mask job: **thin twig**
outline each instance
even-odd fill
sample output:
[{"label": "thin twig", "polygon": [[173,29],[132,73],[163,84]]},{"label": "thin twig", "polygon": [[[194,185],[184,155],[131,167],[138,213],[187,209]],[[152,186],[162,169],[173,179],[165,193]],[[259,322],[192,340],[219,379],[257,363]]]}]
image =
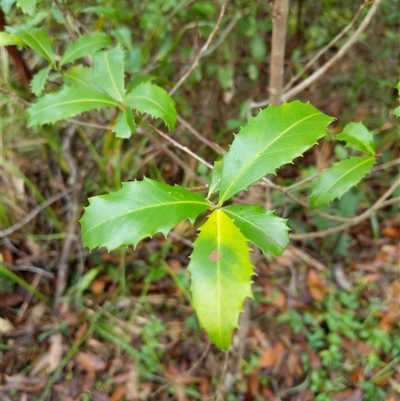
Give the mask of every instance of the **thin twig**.
[{"label": "thin twig", "polygon": [[209,163],[193,152],[185,146],[182,145],[177,142],[164,133],[154,126],[153,125],[149,125],[156,133],[171,143],[176,147],[182,150],[186,153],[194,158],[206,166],[211,169],[213,169],[213,166]]},{"label": "thin twig", "polygon": [[[325,74],[327,70],[343,57],[347,52],[356,42],[363,31],[364,31],[371,21],[373,16],[376,12],[381,1],[382,0],[374,0],[373,4],[361,23],[354,33],[349,38],[346,42],[338,51],[335,55],[311,75],[296,86],[284,93],[283,98],[284,101],[288,100],[296,95],[312,84],[324,74]],[[267,99],[259,102],[252,102],[249,107],[254,108],[264,107],[269,104],[270,100]]]},{"label": "thin twig", "polygon": [[212,31],[208,37],[206,43],[202,47],[195,57],[195,58],[192,64],[169,92],[170,96],[171,95],[176,92],[176,91],[185,81],[191,74],[198,65],[200,60],[203,56],[207,50],[210,44],[218,30],[223,17],[224,16],[226,7],[229,0],[225,0],[220,10],[217,22]]},{"label": "thin twig", "polygon": [[322,238],[327,236],[338,232],[343,231],[355,225],[368,218],[372,215],[378,210],[389,205],[400,201],[400,197],[392,198],[394,199],[387,200],[390,196],[400,185],[400,180],[397,180],[378,200],[378,201],[363,213],[353,218],[349,221],[341,225],[334,227],[321,231],[302,234],[289,234],[290,239],[295,240],[300,240],[318,238]]},{"label": "thin twig", "polygon": [[307,70],[325,53],[332,47],[352,28],[359,17],[362,11],[370,2],[370,0],[366,0],[363,4],[361,4],[355,15],[354,15],[352,19],[341,32],[337,35],[325,46],[316,53],[308,62],[299,73],[292,77],[290,81],[286,85],[284,88],[284,92],[288,90],[292,87],[293,83],[300,79]]},{"label": "thin twig", "polygon": [[73,191],[69,189],[53,196],[49,198],[44,202],[42,204],[38,205],[28,214],[20,221],[12,226],[4,230],[0,231],[0,238],[7,236],[21,228],[27,224],[38,214],[51,204],[57,201],[62,198],[66,195]]}]

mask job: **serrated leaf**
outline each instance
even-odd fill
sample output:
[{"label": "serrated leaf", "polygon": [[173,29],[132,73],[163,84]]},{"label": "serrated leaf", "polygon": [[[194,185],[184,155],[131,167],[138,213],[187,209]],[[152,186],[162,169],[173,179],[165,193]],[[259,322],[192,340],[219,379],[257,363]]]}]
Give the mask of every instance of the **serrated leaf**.
[{"label": "serrated leaf", "polygon": [[131,245],[136,246],[142,238],[150,237],[157,233],[162,233],[165,237],[173,226],[187,218],[193,223],[197,216],[208,208],[208,202],[198,195],[179,186],[170,186],[144,177],[143,181],[125,182],[120,190],[104,195],[89,198],[90,205],[86,209],[81,220],[82,234],[84,244],[91,249],[104,246],[110,251],[119,247]]},{"label": "serrated leaf", "polygon": [[111,97],[121,103],[123,102],[125,93],[124,84],[124,53],[120,45],[117,45],[116,47],[110,50],[97,53],[93,57],[93,76],[95,83]]},{"label": "serrated leaf", "polygon": [[0,34],[0,47],[6,46],[19,45],[24,45],[24,42],[18,35],[9,33],[10,32],[1,31]]},{"label": "serrated leaf", "polygon": [[113,132],[115,132],[117,137],[124,138],[129,138],[136,130],[135,122],[134,119],[133,114],[131,109],[127,109],[123,111],[121,111],[116,120],[114,125]]},{"label": "serrated leaf", "polygon": [[356,123],[353,122],[346,125],[343,130],[340,134],[336,135],[336,139],[346,142],[346,146],[351,148],[368,154],[374,157],[375,153],[375,145],[372,132],[367,129],[362,122]]},{"label": "serrated leaf", "polygon": [[237,134],[229,150],[224,156],[224,160],[222,173],[219,205],[239,192],[243,190],[267,174],[274,173],[277,168],[291,161],[316,144],[317,140],[326,135],[326,127],[334,119],[324,114],[308,103],[301,103],[300,100],[278,106],[270,106],[262,111],[255,117],[251,118],[247,125]]},{"label": "serrated leaf", "polygon": [[201,228],[200,233],[194,244],[194,248],[188,268],[191,276],[191,284],[192,304],[197,314],[201,326],[206,330],[214,344],[221,349],[229,349],[232,332],[238,325],[238,318],[243,306],[243,302],[246,297],[252,298],[251,283],[251,276],[255,274],[249,255],[249,247],[246,239],[230,218],[220,209],[216,209]]},{"label": "serrated leaf", "polygon": [[289,229],[286,224],[286,220],[274,215],[273,211],[268,211],[263,209],[257,205],[230,205],[222,209],[234,222],[234,223],[248,240],[259,247],[264,253],[270,253],[275,256],[281,255],[289,242],[289,238],[288,233]]},{"label": "serrated leaf", "polygon": [[208,198],[214,193],[218,192],[220,187],[221,177],[222,175],[223,159],[214,162],[214,168],[212,172],[211,181],[209,186],[208,197]]},{"label": "serrated leaf", "polygon": [[310,204],[312,208],[317,208],[330,203],[334,199],[339,198],[352,187],[358,183],[371,169],[375,162],[375,158],[371,156],[363,156],[359,157],[354,157],[335,163],[321,174],[315,184],[310,197]]},{"label": "serrated leaf", "polygon": [[99,109],[105,107],[118,106],[117,102],[106,95],[88,87],[72,87],[64,86],[59,92],[47,94],[27,109],[29,115],[28,126],[40,125],[53,123],[62,119],[69,118],[86,111],[94,109]]},{"label": "serrated leaf", "polygon": [[171,132],[176,124],[176,119],[177,113],[175,108],[175,104],[173,100],[164,89],[150,83],[142,83],[130,91],[126,96],[125,101],[130,107],[138,110],[142,113],[146,113],[155,118],[162,118]]},{"label": "serrated leaf", "polygon": [[23,41],[27,46],[34,50],[47,60],[54,66],[54,54],[50,38],[47,35],[43,28],[40,29],[34,28],[27,29],[23,28],[17,28],[16,33]]},{"label": "serrated leaf", "polygon": [[21,9],[23,13],[32,16],[35,14],[36,8],[36,0],[17,0],[17,6]]},{"label": "serrated leaf", "polygon": [[96,89],[96,85],[94,84],[93,75],[93,69],[89,67],[86,67],[82,65],[78,65],[72,67],[63,73],[63,78],[66,86],[74,86],[87,87],[91,88]]},{"label": "serrated leaf", "polygon": [[105,46],[111,44],[111,39],[108,35],[104,33],[97,32],[90,35],[84,35],[79,38],[76,42],[70,44],[66,49],[60,61],[60,66],[70,63],[74,62],[76,60],[89,54],[93,54]]},{"label": "serrated leaf", "polygon": [[31,88],[32,92],[33,93],[37,96],[40,96],[44,88],[46,81],[51,70],[51,66],[48,66],[37,73],[35,74],[30,83]]}]

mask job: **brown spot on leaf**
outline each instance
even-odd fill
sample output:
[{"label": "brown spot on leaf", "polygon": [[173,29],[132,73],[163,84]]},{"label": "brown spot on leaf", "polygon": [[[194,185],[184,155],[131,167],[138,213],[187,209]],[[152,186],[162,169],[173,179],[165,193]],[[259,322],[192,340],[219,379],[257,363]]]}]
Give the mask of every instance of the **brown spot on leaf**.
[{"label": "brown spot on leaf", "polygon": [[220,259],[221,253],[216,251],[213,251],[210,255],[210,260],[214,261],[218,261]]}]

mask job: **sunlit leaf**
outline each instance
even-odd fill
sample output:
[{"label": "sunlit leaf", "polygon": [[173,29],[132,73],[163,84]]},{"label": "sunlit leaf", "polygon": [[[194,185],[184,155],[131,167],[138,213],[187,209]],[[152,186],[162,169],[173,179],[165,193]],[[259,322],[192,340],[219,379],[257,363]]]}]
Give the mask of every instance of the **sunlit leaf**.
[{"label": "sunlit leaf", "polygon": [[353,149],[366,153],[372,156],[376,155],[375,154],[375,145],[372,132],[367,129],[362,122],[356,123],[353,122],[346,125],[343,130],[340,134],[336,135],[336,139],[346,142],[346,146]]},{"label": "sunlit leaf", "polygon": [[93,89],[86,87],[72,87],[64,86],[60,91],[48,94],[44,96],[28,108],[29,119],[28,126],[48,124],[64,119],[69,118],[81,113],[89,110],[118,105],[119,104],[108,96]]},{"label": "sunlit leaf", "polygon": [[191,284],[192,304],[197,314],[201,326],[206,330],[214,344],[221,349],[229,348],[233,330],[238,326],[238,319],[243,306],[243,302],[246,297],[252,298],[251,283],[251,277],[254,273],[252,264],[249,255],[249,247],[246,239],[232,221],[221,209],[217,209],[209,217],[205,224],[201,227],[199,235],[195,242],[188,269],[191,276]]},{"label": "sunlit leaf", "polygon": [[162,233],[165,237],[173,226],[187,218],[193,223],[197,216],[208,208],[208,202],[196,194],[179,186],[171,186],[154,181],[145,177],[143,181],[125,182],[120,190],[104,195],[89,198],[90,204],[86,209],[81,220],[82,234],[85,245],[91,249],[104,246],[110,251],[119,247],[131,245],[136,246],[142,238],[150,237],[157,233]]},{"label": "sunlit leaf", "polygon": [[93,69],[89,67],[86,67],[82,65],[78,65],[72,67],[63,73],[64,83],[68,86],[74,86],[87,87],[91,88],[96,89],[96,86],[93,79]]},{"label": "sunlit leaf", "polygon": [[270,253],[276,256],[281,255],[289,242],[289,238],[288,233],[289,229],[286,224],[286,220],[274,215],[273,211],[268,211],[263,209],[257,205],[230,205],[222,209],[234,222],[234,223],[248,240],[262,249],[263,252]]},{"label": "sunlit leaf", "polygon": [[40,96],[44,88],[46,81],[51,70],[51,66],[48,66],[35,74],[30,83],[31,88],[32,92],[33,93],[37,96]]},{"label": "sunlit leaf", "polygon": [[17,0],[17,6],[21,9],[23,13],[32,16],[35,14],[36,8],[36,0]]},{"label": "sunlit leaf", "polygon": [[124,53],[120,45],[118,45],[110,50],[97,53],[93,57],[93,75],[95,83],[110,96],[117,101],[123,103],[125,93],[124,84]]},{"label": "sunlit leaf", "polygon": [[127,109],[123,111],[121,111],[116,120],[114,125],[113,132],[115,132],[117,137],[124,138],[129,138],[136,130],[135,124],[132,111],[131,109]]},{"label": "sunlit leaf", "polygon": [[219,203],[221,204],[236,194],[267,174],[274,173],[276,169],[298,157],[315,144],[320,138],[326,134],[326,126],[334,119],[319,111],[308,103],[301,103],[299,100],[279,106],[270,106],[251,119],[236,136],[229,150],[224,156],[224,160],[221,180],[220,197]]},{"label": "sunlit leaf", "polygon": [[375,162],[375,158],[372,156],[363,156],[359,157],[353,157],[336,163],[322,173],[317,180],[310,197],[310,203],[312,208],[317,208],[329,203],[335,199],[340,197],[352,187],[358,183],[371,169]]},{"label": "sunlit leaf", "polygon": [[150,83],[142,83],[131,90],[126,96],[125,101],[130,107],[138,110],[142,113],[146,113],[155,118],[162,118],[170,131],[173,130],[176,124],[176,119],[177,113],[175,108],[175,104],[173,100],[164,89]]},{"label": "sunlit leaf", "polygon": [[208,197],[212,195],[214,193],[219,191],[221,180],[222,171],[223,163],[223,159],[214,162],[214,168],[212,173],[211,180],[209,187]]},{"label": "sunlit leaf", "polygon": [[108,35],[104,33],[97,32],[90,35],[84,35],[79,38],[76,42],[70,44],[66,49],[60,61],[60,66],[65,64],[74,62],[76,60],[89,54],[93,54],[105,46],[111,43],[111,39]]},{"label": "sunlit leaf", "polygon": [[15,32],[23,41],[27,46],[34,50],[47,60],[54,66],[54,54],[50,38],[47,35],[44,29],[32,28],[27,29],[25,28],[18,28]]},{"label": "sunlit leaf", "polygon": [[16,34],[12,34],[8,32],[2,31],[0,33],[0,47],[6,46],[19,45],[24,45],[24,41]]}]

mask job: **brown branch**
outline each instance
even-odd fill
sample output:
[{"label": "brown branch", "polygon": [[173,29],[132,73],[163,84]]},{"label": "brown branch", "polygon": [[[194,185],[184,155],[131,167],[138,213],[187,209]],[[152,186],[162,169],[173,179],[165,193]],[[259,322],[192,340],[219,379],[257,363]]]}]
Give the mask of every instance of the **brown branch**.
[{"label": "brown branch", "polygon": [[271,60],[270,67],[270,74],[269,91],[271,104],[278,105],[282,103],[283,82],[284,76],[284,66],[286,41],[287,23],[287,17],[289,9],[289,0],[275,0],[273,9],[272,24],[273,25],[272,32]]}]

